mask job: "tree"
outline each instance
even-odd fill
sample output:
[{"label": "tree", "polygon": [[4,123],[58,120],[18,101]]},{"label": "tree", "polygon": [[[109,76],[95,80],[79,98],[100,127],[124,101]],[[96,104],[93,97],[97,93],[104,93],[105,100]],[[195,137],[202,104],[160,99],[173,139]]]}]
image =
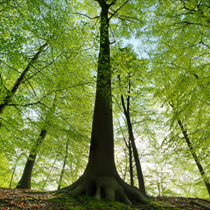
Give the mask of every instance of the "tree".
[{"label": "tree", "polygon": [[97,1],[101,8],[100,19],[100,45],[98,61],[97,83],[94,113],[89,158],[88,164],[82,176],[74,183],[70,186],[62,189],[59,192],[67,191],[70,196],[76,196],[82,194],[89,194],[87,195],[95,194],[95,200],[101,200],[101,196],[104,191],[106,197],[110,201],[118,200],[130,203],[130,199],[135,199],[144,203],[148,202],[135,187],[129,185],[120,178],[117,172],[114,160],[113,124],[112,116],[111,82],[110,50],[109,29],[110,20],[129,0],[126,1],[115,10],[109,18],[109,10],[116,2],[115,0],[110,3],[105,0],[97,0]]},{"label": "tree", "polygon": [[[131,142],[133,152],[136,166],[137,174],[138,178],[139,188],[144,195],[146,194],[144,182],[143,175],[139,158],[138,152],[136,146],[134,137],[133,132],[132,125],[130,117],[130,95],[127,96],[127,107],[126,109],[125,102],[123,95],[121,95],[121,100],[125,117],[126,117],[128,129],[129,135],[129,142]],[[130,94],[130,80],[129,83],[129,87],[128,94]],[[129,148],[131,149],[130,146]]]},{"label": "tree", "polygon": [[[209,135],[209,117],[207,114],[209,111],[209,84],[206,79],[209,78],[209,36],[207,35],[209,30],[209,16],[207,15],[209,8],[209,2],[205,1],[195,1],[182,0],[178,1],[158,1],[157,7],[152,12],[154,17],[150,19],[153,26],[153,33],[149,33],[154,39],[156,43],[151,55],[152,61],[151,72],[155,80],[156,90],[156,96],[161,98],[162,105],[166,109],[165,114],[170,115],[167,125],[170,131],[169,136],[165,142],[176,150],[177,147],[184,152],[186,156],[193,158],[199,170],[208,191],[209,193],[209,170],[207,157],[209,154],[209,140],[207,136]],[[168,102],[172,105],[171,101],[173,101],[173,110],[169,110]]]},{"label": "tree", "polygon": [[45,124],[43,127],[36,141],[31,150],[24,168],[23,173],[20,180],[19,181],[16,188],[19,189],[31,189],[31,178],[34,165],[37,155],[39,148],[44,140],[47,134],[47,125],[50,124],[50,120],[51,121],[55,111],[59,96],[59,92],[56,92],[55,95],[52,106],[49,111],[46,117],[45,116],[46,120]]},{"label": "tree", "polygon": [[[53,140],[55,140],[55,134],[59,135],[60,139],[64,133],[74,129],[76,133],[82,126],[77,125],[82,121],[80,118],[77,123],[73,124],[76,120],[69,121],[70,115],[81,115],[88,118],[84,113],[87,111],[92,115],[88,109],[92,100],[86,94],[91,87],[92,79],[90,76],[91,63],[89,58],[83,59],[82,63],[77,61],[83,57],[89,57],[86,55],[80,55],[90,46],[84,43],[84,37],[87,38],[87,34],[78,32],[78,30],[87,31],[81,21],[77,26],[71,18],[71,7],[64,6],[63,1],[49,2],[41,0],[35,1],[8,1],[4,4],[0,4],[1,16],[0,24],[2,34],[0,42],[0,52],[1,56],[0,65],[0,125],[1,141],[0,150],[5,152],[12,165],[19,149],[25,154],[32,154],[32,144],[38,143],[44,137],[47,131]],[[42,129],[47,111],[51,108],[52,95],[59,91],[63,91],[62,101],[56,111],[54,120],[47,129]],[[83,135],[83,140],[87,137],[86,133],[89,127],[87,119],[83,119],[83,130],[78,132]],[[68,105],[77,99],[79,102],[75,106],[72,114]],[[45,158],[48,154],[49,145],[43,144],[45,154],[35,154],[39,156],[43,155]],[[22,165],[23,161],[17,163],[16,171],[19,172]],[[81,102],[81,98],[87,99],[85,103]],[[74,89],[74,93],[69,91],[70,87]],[[80,111],[79,114],[75,111],[78,107]],[[60,84],[60,89],[54,84]],[[66,5],[72,1],[65,1]],[[52,149],[51,152],[59,152]],[[73,75],[73,71],[78,73]],[[39,135],[41,139],[36,139]],[[88,87],[84,86],[89,83]],[[56,143],[58,144],[58,138]]]},{"label": "tree", "polygon": [[[131,181],[132,179],[133,175],[132,152],[134,157],[135,163],[135,167],[137,172],[138,182],[139,188],[144,195],[146,194],[144,180],[139,156],[135,141],[134,134],[133,124],[139,124],[135,121],[137,118],[137,111],[140,111],[140,109],[137,105],[142,99],[140,95],[144,93],[139,91],[143,87],[143,83],[145,71],[145,60],[137,58],[137,55],[130,45],[122,48],[115,52],[112,61],[113,68],[118,81],[114,83],[117,83],[116,93],[118,89],[118,97],[121,102],[121,107],[116,96],[115,99],[119,109],[120,109],[124,116],[126,123],[125,122],[129,136],[129,141],[127,142],[125,141],[127,147],[129,151],[130,174]],[[133,181],[130,182],[132,186]]]},{"label": "tree", "polygon": [[184,127],[181,121],[182,120],[178,120],[178,123],[183,134],[190,151],[193,158],[197,166],[202,178],[208,192],[208,193],[210,197],[210,184],[206,178],[206,174],[204,169],[202,165],[200,159],[199,161],[198,157],[195,152],[192,144],[188,136],[187,131]]}]

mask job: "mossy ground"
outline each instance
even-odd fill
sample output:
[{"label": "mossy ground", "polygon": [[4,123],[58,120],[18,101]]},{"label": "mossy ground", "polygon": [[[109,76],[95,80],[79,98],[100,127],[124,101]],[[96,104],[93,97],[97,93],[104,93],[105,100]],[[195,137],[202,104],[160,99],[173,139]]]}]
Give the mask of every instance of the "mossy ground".
[{"label": "mossy ground", "polygon": [[145,209],[156,210],[172,209],[176,210],[180,209],[168,203],[159,201],[156,201],[158,200],[151,198],[147,199],[151,202],[148,204],[144,205],[140,203],[137,203],[133,202],[133,205],[127,205],[120,202],[109,202],[104,199],[103,200],[99,202],[94,200],[94,198],[89,196],[83,196],[76,198],[69,198],[68,196],[60,195],[61,196],[51,199],[49,199],[50,202],[54,202],[58,203],[58,202],[62,203],[66,205],[66,209],[75,210],[124,210],[141,210]]}]

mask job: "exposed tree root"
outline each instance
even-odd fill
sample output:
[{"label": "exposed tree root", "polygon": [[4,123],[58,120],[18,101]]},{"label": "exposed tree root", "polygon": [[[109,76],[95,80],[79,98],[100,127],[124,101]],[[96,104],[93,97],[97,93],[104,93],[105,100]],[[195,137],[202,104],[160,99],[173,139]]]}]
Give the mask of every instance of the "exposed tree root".
[{"label": "exposed tree root", "polygon": [[118,175],[115,177],[102,177],[98,178],[90,177],[85,177],[83,174],[76,182],[69,186],[65,188],[59,190],[54,194],[67,194],[71,197],[76,197],[81,195],[85,195],[94,196],[94,198],[98,201],[100,201],[102,197],[104,197],[109,201],[118,201],[123,202],[127,204],[132,204],[130,200],[135,200],[145,204],[149,202],[148,201],[140,192],[136,187],[129,185],[122,180]]}]

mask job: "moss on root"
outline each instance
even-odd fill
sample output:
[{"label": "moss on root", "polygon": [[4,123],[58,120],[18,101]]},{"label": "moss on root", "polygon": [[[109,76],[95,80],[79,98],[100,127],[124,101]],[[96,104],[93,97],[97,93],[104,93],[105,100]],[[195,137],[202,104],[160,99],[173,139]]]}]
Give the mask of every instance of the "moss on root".
[{"label": "moss on root", "polygon": [[143,196],[137,188],[127,184],[118,176],[114,177],[101,177],[97,178],[93,177],[87,177],[81,176],[75,183],[68,187],[61,189],[54,193],[57,195],[62,194],[70,195],[68,196],[74,198],[83,195],[95,196],[94,197],[96,201],[100,201],[104,197],[109,201],[111,202],[118,201],[122,202],[126,204],[132,204],[131,199],[138,201],[142,203],[147,204],[148,200]]}]

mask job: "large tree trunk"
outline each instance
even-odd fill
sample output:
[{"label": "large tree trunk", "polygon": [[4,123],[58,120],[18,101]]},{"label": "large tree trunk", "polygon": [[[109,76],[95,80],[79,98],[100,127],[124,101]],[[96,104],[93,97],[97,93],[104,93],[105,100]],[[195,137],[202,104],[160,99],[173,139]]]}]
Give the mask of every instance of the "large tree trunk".
[{"label": "large tree trunk", "polygon": [[132,124],[131,124],[129,108],[130,106],[130,96],[127,97],[127,109],[126,109],[124,101],[124,98],[122,94],[121,96],[121,100],[125,117],[126,117],[127,123],[128,128],[129,138],[131,142],[134,156],[134,158],[136,165],[137,174],[138,178],[139,188],[142,194],[146,195],[145,186],[144,182],[143,175],[139,158],[138,151],[136,147],[135,141],[132,128]]},{"label": "large tree trunk", "polygon": [[36,142],[35,148],[31,151],[28,158],[24,168],[22,176],[18,183],[16,187],[18,189],[31,189],[31,181],[32,173],[33,169],[37,154],[37,149],[39,146],[43,141],[47,133],[47,131],[43,129],[40,134]]},{"label": "large tree trunk", "polygon": [[105,196],[109,201],[113,201],[117,200],[126,202],[127,203],[131,203],[129,199],[139,200],[144,203],[149,202],[141,194],[138,189],[125,183],[119,176],[115,167],[114,154],[113,127],[111,100],[111,78],[110,57],[109,36],[108,32],[109,26],[108,10],[110,5],[107,4],[105,0],[97,0],[102,9],[101,13],[100,40],[100,49],[98,63],[97,81],[95,105],[94,112],[92,129],[91,142],[89,157],[89,161],[84,173],[75,183],[68,187],[59,190],[58,194],[67,191],[69,195],[74,197],[82,194],[91,195],[95,195],[95,200],[101,200],[101,196]]},{"label": "large tree trunk", "polygon": [[205,179],[205,175],[206,175],[204,170],[201,164],[201,163],[198,158],[196,154],[188,136],[187,131],[184,127],[181,121],[182,120],[178,120],[178,123],[180,127],[185,139],[189,149],[198,168],[204,183],[208,192],[210,198],[210,183]]}]

